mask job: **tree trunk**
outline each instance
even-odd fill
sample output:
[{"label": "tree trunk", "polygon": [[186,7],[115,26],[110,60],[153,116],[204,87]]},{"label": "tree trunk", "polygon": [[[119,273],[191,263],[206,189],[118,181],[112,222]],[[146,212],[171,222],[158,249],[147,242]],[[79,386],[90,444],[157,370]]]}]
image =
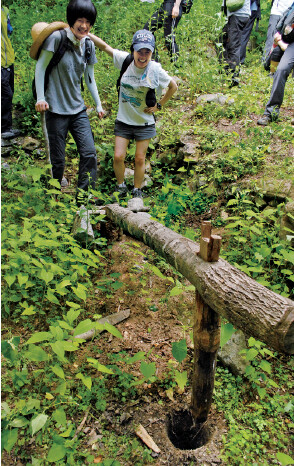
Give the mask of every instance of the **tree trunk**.
[{"label": "tree trunk", "polygon": [[199,250],[198,244],[167,228],[155,221],[151,220],[149,215],[144,213],[133,213],[116,204],[106,206],[107,216],[131,235],[140,240],[153,249],[193,284],[205,303],[212,309],[232,323],[235,327],[261,340],[276,350],[292,354],[294,353],[294,302],[271,291],[225,261],[220,259],[216,262],[206,262],[198,256]]}]

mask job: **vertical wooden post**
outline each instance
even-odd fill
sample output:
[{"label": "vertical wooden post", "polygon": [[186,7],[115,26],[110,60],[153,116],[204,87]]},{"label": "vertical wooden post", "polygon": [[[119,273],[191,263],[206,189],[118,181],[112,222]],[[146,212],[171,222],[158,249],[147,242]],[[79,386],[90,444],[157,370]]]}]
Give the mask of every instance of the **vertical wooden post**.
[{"label": "vertical wooden post", "polygon": [[[203,300],[199,293],[196,290],[196,303],[194,319],[193,340],[194,338],[194,360],[192,389],[191,412],[197,423],[201,423],[206,421],[210,410],[213,393],[217,353],[220,342],[220,316],[208,306]],[[202,259],[209,262],[213,262],[218,261],[221,243],[221,237],[216,235],[211,235],[211,222],[204,222],[201,226],[201,231],[200,250],[199,254]]]}]

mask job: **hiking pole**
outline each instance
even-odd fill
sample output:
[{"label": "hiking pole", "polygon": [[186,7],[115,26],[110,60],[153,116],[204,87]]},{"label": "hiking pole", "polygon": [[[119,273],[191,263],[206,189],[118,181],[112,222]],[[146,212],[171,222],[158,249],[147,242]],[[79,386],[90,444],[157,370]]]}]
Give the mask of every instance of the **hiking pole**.
[{"label": "hiking pole", "polygon": [[175,26],[176,18],[173,18],[172,21],[171,35],[172,49],[172,61],[175,62],[177,60],[176,55],[175,38],[174,30]]},{"label": "hiking pole", "polygon": [[41,112],[41,124],[45,142],[46,159],[47,163],[51,165],[50,169],[50,173],[52,179],[53,177],[52,167],[50,155],[49,141],[46,124],[45,116],[45,112]]}]

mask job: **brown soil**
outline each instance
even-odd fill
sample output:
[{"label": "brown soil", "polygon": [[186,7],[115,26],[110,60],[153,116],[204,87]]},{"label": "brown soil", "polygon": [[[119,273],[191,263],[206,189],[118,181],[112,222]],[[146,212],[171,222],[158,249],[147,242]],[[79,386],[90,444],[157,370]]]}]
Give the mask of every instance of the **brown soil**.
[{"label": "brown soil", "polygon": [[[160,454],[153,453],[157,465],[189,465],[193,464],[210,465],[221,464],[220,455],[222,436],[226,431],[225,422],[222,415],[212,406],[208,420],[203,424],[194,427],[189,410],[191,395],[191,386],[193,346],[190,336],[194,303],[194,293],[190,291],[174,297],[167,297],[174,284],[167,280],[163,280],[151,272],[146,264],[157,260],[158,268],[158,258],[143,244],[124,235],[120,241],[114,243],[107,261],[109,265],[103,275],[109,276],[114,273],[122,275],[117,279],[125,285],[108,298],[104,299],[98,290],[89,307],[89,311],[105,315],[113,313],[119,310],[130,309],[130,318],[116,326],[124,336],[121,340],[105,333],[95,343],[95,351],[92,355],[92,342],[86,343],[80,355],[79,367],[88,356],[97,357],[97,349],[103,350],[98,359],[103,364],[109,364],[108,354],[126,352],[129,357],[141,351],[148,353],[146,361],[156,363],[156,376],[159,380],[152,384],[146,383],[138,386],[138,394],[134,401],[129,398],[123,403],[115,397],[107,406],[106,412],[102,413],[98,422],[106,425],[106,429],[120,435],[128,434],[135,437],[135,429],[138,424],[142,424],[161,450]],[[188,346],[188,356],[179,369],[188,371],[189,385],[182,394],[176,388],[171,392],[167,392],[168,385],[164,385],[168,371],[168,361],[174,360],[171,351],[172,342],[186,338]],[[137,377],[142,378],[139,362],[131,366],[124,365],[123,370],[127,370]],[[99,426],[89,415],[85,428],[99,435]],[[162,271],[164,275],[177,278],[171,270]],[[130,466],[134,464],[118,457],[124,466]],[[103,448],[103,436],[96,446]],[[181,283],[190,284],[181,278]]]}]

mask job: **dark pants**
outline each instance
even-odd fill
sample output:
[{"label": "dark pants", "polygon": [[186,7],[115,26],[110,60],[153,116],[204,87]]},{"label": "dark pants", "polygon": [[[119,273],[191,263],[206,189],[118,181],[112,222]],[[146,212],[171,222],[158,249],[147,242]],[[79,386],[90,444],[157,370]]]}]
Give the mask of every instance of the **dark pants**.
[{"label": "dark pants", "polygon": [[80,111],[80,113],[72,115],[61,115],[53,113],[49,111],[46,112],[46,125],[48,134],[53,177],[61,183],[64,171],[65,163],[65,152],[66,138],[69,130],[75,140],[80,157],[78,181],[77,185],[79,190],[88,190],[89,184],[94,189],[97,175],[97,162],[93,136],[86,110]]},{"label": "dark pants", "polygon": [[180,20],[182,15],[182,10],[180,6],[179,15],[177,18],[172,18],[172,9],[174,5],[174,0],[168,0],[163,2],[158,10],[154,12],[152,16],[149,21],[147,21],[143,28],[149,30],[154,34],[156,30],[157,30],[163,27],[164,29],[165,46],[166,46],[169,52],[170,56],[176,58],[179,54],[179,48],[176,42],[174,32]]},{"label": "dark pants", "polygon": [[258,15],[258,11],[257,10],[253,10],[251,15],[245,26],[243,30],[241,39],[240,56],[240,64],[244,64],[245,59],[246,55],[246,50],[249,39],[256,19],[257,19]]},{"label": "dark pants", "polygon": [[12,65],[8,68],[1,67],[1,131],[5,132],[11,129],[12,125],[12,102],[14,91],[14,66]]},{"label": "dark pants", "polygon": [[227,72],[231,72],[234,76],[238,76],[238,70],[237,68],[240,62],[240,58],[241,40],[244,29],[249,19],[240,16],[234,15],[230,15],[228,20],[223,29],[219,42],[223,44],[223,50],[219,54],[219,59],[221,63],[224,61],[226,62],[225,69]]},{"label": "dark pants", "polygon": [[287,47],[281,58],[280,62],[274,75],[272,88],[270,98],[266,106],[265,110],[264,115],[271,117],[272,120],[278,117],[280,108],[283,102],[285,86],[286,82],[291,71],[294,67],[294,42]]}]

